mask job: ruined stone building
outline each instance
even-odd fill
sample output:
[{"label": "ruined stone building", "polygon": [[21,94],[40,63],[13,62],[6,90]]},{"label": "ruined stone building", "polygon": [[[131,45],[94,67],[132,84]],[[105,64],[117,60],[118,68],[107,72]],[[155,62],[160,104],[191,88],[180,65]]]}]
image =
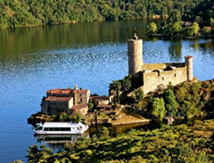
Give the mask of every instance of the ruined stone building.
[{"label": "ruined stone building", "polygon": [[52,114],[59,114],[60,112],[64,112],[69,114],[72,113],[76,114],[78,113],[82,115],[86,115],[88,111],[88,104],[90,96],[90,91],[88,90],[79,90],[76,85],[75,88],[76,89],[52,89],[47,91],[46,93],[46,97],[43,99],[42,104],[42,111],[43,113],[51,115]]},{"label": "ruined stone building", "polygon": [[144,94],[148,94],[147,93],[156,91],[160,89],[167,88],[167,85],[171,82],[172,85],[176,85],[185,81],[194,79],[193,78],[193,57],[191,56],[186,56],[185,58],[185,62],[183,63],[161,63],[145,64],[142,59],[143,58],[142,53],[143,55],[142,44],[142,39],[138,39],[137,35],[135,34],[133,39],[129,39],[128,42],[128,54],[129,70],[129,74],[136,76],[137,76],[140,83],[140,88],[143,90]]}]

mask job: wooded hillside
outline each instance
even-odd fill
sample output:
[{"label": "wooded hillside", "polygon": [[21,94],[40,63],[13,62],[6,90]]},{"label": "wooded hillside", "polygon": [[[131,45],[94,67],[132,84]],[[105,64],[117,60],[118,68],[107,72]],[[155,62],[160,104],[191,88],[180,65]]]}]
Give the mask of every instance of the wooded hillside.
[{"label": "wooded hillside", "polygon": [[0,29],[11,27],[30,26],[49,24],[71,23],[80,22],[111,20],[137,19],[146,18],[151,18],[157,15],[165,16],[169,14],[173,9],[177,10],[178,14],[181,14],[183,19],[188,20],[193,20],[197,19],[198,21],[207,23],[212,16],[214,19],[214,2],[211,0],[167,0],[21,0],[0,0]]}]

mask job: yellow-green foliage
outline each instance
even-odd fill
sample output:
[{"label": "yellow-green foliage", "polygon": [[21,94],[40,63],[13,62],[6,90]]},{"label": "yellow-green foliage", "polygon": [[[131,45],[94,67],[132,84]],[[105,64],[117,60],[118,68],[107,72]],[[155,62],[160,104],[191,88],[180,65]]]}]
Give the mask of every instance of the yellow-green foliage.
[{"label": "yellow-green foliage", "polygon": [[201,121],[197,121],[175,126],[163,126],[162,128],[149,131],[133,130],[127,133],[125,133],[114,138],[109,137],[105,139],[92,139],[87,141],[86,139],[82,139],[78,141],[76,147],[72,150],[66,147],[63,152],[51,153],[51,151],[43,146],[39,149],[35,146],[31,146],[27,157],[31,162],[41,160],[48,162],[52,162],[58,159],[63,158],[67,158],[67,161],[90,162],[116,162],[120,163],[145,162],[210,162],[214,159],[214,155],[213,151],[214,147],[213,137],[214,125],[214,120],[209,120]]}]

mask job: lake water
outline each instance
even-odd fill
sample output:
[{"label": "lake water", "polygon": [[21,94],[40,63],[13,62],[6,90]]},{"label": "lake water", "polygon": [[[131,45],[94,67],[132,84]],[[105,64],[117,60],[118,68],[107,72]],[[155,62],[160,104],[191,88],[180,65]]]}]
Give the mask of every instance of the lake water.
[{"label": "lake water", "polygon": [[209,39],[183,40],[156,40],[158,39],[149,40],[145,38],[145,30],[148,22],[145,20],[136,20],[134,21],[125,21],[96,23],[91,23],[68,25],[59,25],[29,28],[21,28],[13,30],[6,30],[0,31],[0,126],[0,163],[6,163],[15,160],[20,159],[25,162],[27,161],[26,156],[29,145],[38,144],[30,125],[27,124],[27,119],[30,115],[39,111],[42,97],[46,95],[46,90],[54,88],[65,88],[72,87],[76,84],[84,89],[90,89],[92,93],[97,93],[101,95],[107,95],[109,83],[113,80],[121,79],[128,74],[127,39],[132,38],[135,26],[139,37],[144,39],[143,46],[144,47],[143,56],[145,63],[162,62],[184,62],[184,55],[193,55],[194,59],[194,76],[201,80],[206,80],[214,77],[214,43]]}]

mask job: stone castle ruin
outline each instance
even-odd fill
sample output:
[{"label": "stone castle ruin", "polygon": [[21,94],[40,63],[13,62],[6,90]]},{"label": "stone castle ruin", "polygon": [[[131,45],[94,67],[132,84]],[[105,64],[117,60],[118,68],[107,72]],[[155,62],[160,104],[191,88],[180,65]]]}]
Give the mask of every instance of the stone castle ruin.
[{"label": "stone castle ruin", "polygon": [[167,88],[167,86],[170,82],[172,85],[176,85],[183,82],[188,80],[189,81],[193,79],[193,57],[191,56],[185,56],[185,63],[162,63],[146,64],[142,61],[143,55],[142,57],[143,52],[142,47],[142,39],[139,39],[137,35],[135,34],[133,38],[128,40],[128,54],[129,74],[130,74],[134,76],[137,76],[140,83],[140,88],[143,90],[144,94],[157,91],[157,90]]}]

